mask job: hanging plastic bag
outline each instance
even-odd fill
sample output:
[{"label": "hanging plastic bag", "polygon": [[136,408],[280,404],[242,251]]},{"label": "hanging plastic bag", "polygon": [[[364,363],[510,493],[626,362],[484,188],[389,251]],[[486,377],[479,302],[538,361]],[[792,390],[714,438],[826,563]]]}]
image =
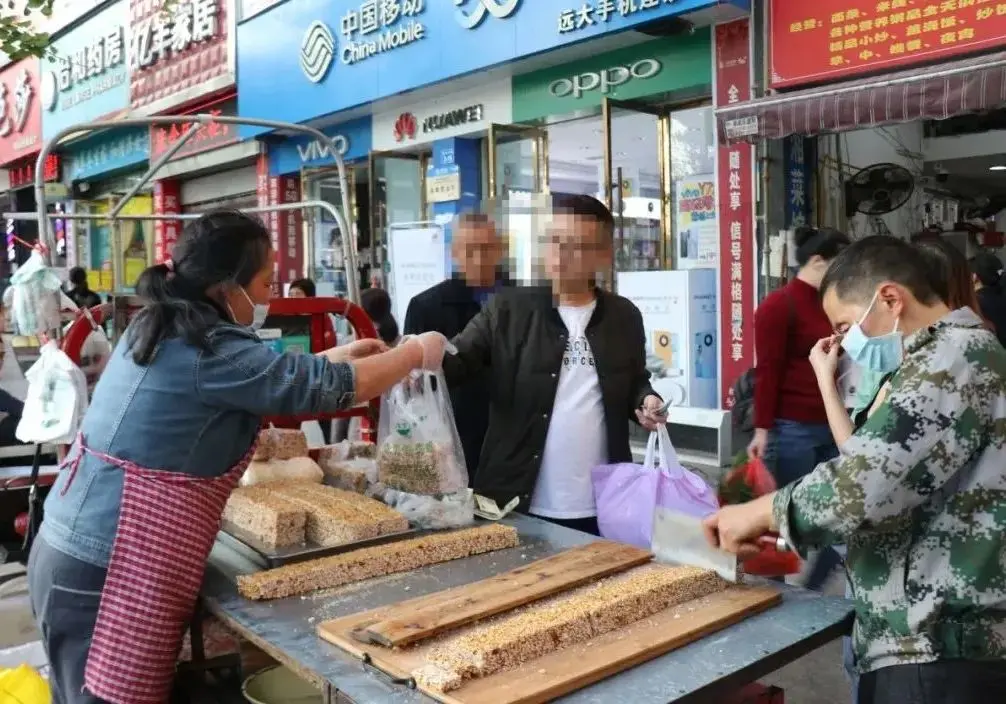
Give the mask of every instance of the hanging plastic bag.
[{"label": "hanging plastic bag", "polygon": [[59,277],[45,262],[40,252],[35,249],[25,263],[17,269],[11,277],[10,284],[12,291],[10,295],[11,320],[15,334],[28,336],[46,333],[60,327],[60,296],[62,283]]},{"label": "hanging plastic bag", "polygon": [[603,537],[648,549],[651,545],[654,511],[658,506],[701,518],[716,510],[719,506],[714,490],[699,476],[683,467],[678,460],[666,428],[662,426],[650,435],[643,465],[626,463],[614,465],[605,465],[594,468],[592,478],[600,532]]},{"label": "hanging plastic bag", "polygon": [[69,444],[74,440],[87,408],[87,383],[83,372],[52,340],[41,347],[39,358],[24,375],[29,383],[21,419],[15,434],[19,441],[30,443]]},{"label": "hanging plastic bag", "polygon": [[382,398],[381,404],[377,459],[379,480],[386,488],[418,495],[439,495],[450,494],[467,489],[468,479],[464,456],[447,393],[447,386],[443,373],[425,372],[411,375],[388,391]]},{"label": "hanging plastic bag", "polygon": [[[742,452],[735,461],[734,468],[720,481],[719,496],[720,505],[734,505],[748,502],[776,490],[776,483],[770,472],[760,460],[749,458]],[[773,547],[769,546],[762,549],[760,553],[744,561],[743,568],[746,573],[768,577],[778,577],[801,572],[801,559],[795,552],[779,552]]]},{"label": "hanging plastic bag", "polygon": [[[110,358],[113,347],[104,329],[94,319],[88,309],[80,309],[74,301],[62,291],[60,297],[63,309],[78,312],[90,322],[91,331],[81,347],[79,365],[85,376],[89,395],[93,394],[94,389]],[[75,321],[71,321],[64,329],[64,334],[68,332]]]}]

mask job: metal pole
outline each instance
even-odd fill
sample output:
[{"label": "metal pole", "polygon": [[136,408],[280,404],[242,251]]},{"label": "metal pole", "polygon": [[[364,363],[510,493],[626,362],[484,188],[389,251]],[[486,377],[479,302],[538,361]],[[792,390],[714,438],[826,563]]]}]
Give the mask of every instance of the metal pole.
[{"label": "metal pole", "polygon": [[65,128],[44,143],[37,158],[35,173],[35,186],[36,208],[40,237],[48,248],[45,256],[47,264],[51,265],[51,253],[55,245],[53,232],[48,225],[44,189],[44,165],[47,157],[64,138],[77,133],[128,127],[149,127],[154,125],[198,123],[204,125],[215,123],[251,126],[299,132],[318,140],[327,147],[334,158],[340,182],[342,206],[345,217],[340,217],[331,211],[344,235],[343,240],[344,259],[346,263],[350,301],[358,302],[359,287],[355,248],[351,231],[347,227],[347,220],[351,213],[348,192],[348,183],[344,161],[334,140],[319,130],[309,126],[259,118],[223,116],[200,114],[177,116],[157,116],[85,123]]},{"label": "metal pole", "polygon": [[[348,232],[347,220],[340,210],[328,202],[316,200],[240,209],[243,213],[256,214],[316,208],[322,209],[334,219],[341,232]],[[123,221],[178,221],[195,220],[203,216],[193,213],[179,213],[177,214],[129,214],[117,216],[116,220]],[[56,219],[93,221],[110,219],[107,214],[84,213],[65,214],[47,213],[46,217],[50,220]],[[359,304],[360,299],[359,283],[357,276],[347,276],[349,301]],[[37,220],[37,214],[24,212],[0,213],[0,218],[15,220]],[[351,250],[344,247],[344,255]]]},{"label": "metal pole", "polygon": [[192,123],[175,143],[153,163],[149,167],[140,179],[117,203],[108,214],[109,218],[116,218],[127,204],[172,157],[195,135],[198,130],[202,129],[202,125],[198,123]]}]

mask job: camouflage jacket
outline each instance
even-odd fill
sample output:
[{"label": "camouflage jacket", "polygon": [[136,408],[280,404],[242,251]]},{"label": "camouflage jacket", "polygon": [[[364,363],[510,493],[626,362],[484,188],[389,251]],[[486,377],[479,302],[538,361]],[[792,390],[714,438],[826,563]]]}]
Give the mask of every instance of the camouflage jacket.
[{"label": "camouflage jacket", "polygon": [[841,448],[838,458],[818,466],[809,476],[777,492],[773,511],[783,536],[801,551],[817,546],[848,544],[847,567],[854,594],[856,617],[854,640],[859,669],[865,672],[893,665],[952,659],[1006,659],[1006,351],[972,311],[964,307],[906,339],[903,364],[891,379],[891,389],[884,402]]}]

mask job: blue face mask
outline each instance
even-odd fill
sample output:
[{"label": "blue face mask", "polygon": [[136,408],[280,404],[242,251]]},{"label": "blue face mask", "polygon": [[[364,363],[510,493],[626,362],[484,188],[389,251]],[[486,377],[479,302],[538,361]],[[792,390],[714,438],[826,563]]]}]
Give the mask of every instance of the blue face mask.
[{"label": "blue face mask", "polygon": [[879,295],[878,291],[863,315],[857,323],[850,327],[843,337],[841,345],[852,361],[864,368],[876,373],[886,374],[897,370],[901,365],[903,353],[902,333],[898,331],[898,320],[895,321],[894,329],[888,334],[872,337],[867,336],[862,329],[861,324],[871,313]]}]

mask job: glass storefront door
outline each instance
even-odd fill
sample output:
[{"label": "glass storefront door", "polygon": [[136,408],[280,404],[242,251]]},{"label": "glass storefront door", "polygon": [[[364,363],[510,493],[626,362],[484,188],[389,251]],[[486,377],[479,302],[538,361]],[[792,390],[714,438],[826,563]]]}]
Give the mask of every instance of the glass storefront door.
[{"label": "glass storefront door", "polygon": [[602,106],[603,138],[604,142],[602,175],[604,200],[615,218],[615,271],[644,271],[674,268],[674,256],[670,242],[670,206],[671,202],[670,173],[669,114],[665,109],[636,102],[611,100],[605,97]]},{"label": "glass storefront door", "polygon": [[374,241],[371,247],[370,265],[373,270],[383,270],[387,257],[388,227],[393,224],[421,222],[429,219],[429,210],[425,195],[426,167],[430,157],[427,153],[371,152],[369,160],[370,232]]},{"label": "glass storefront door", "polygon": [[548,193],[548,132],[532,126],[491,124],[488,133],[488,169],[489,191],[491,199],[506,199],[512,192],[533,193]]},{"label": "glass storefront door", "polygon": [[[318,289],[318,295],[346,295],[348,289],[343,257],[343,242],[356,248],[359,231],[359,216],[356,195],[356,173],[352,165],[346,165],[346,174],[350,212],[345,214],[352,232],[348,238],[339,230],[337,222],[326,212],[316,208],[305,210],[304,215],[307,247],[305,254]],[[307,200],[324,201],[341,210],[343,206],[341,187],[337,169],[333,167],[301,169],[302,192]]]}]

